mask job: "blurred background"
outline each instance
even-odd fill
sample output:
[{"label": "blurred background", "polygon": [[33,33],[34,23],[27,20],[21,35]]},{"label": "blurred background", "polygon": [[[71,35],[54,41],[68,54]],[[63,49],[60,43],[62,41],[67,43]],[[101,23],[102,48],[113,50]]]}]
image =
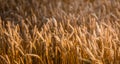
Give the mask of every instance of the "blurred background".
[{"label": "blurred background", "polygon": [[[8,21],[15,21],[17,22],[22,20],[20,19],[25,19],[23,20],[29,19],[29,21],[33,21],[32,18],[32,17],[36,17],[36,22],[32,22],[33,25],[37,23],[37,24],[41,24],[42,25],[41,23],[46,22],[47,17],[48,18],[52,18],[53,17],[60,21],[63,20],[64,17],[70,17],[68,16],[72,15],[79,18],[85,17],[83,18],[87,19],[89,15],[93,15],[94,16],[99,20],[106,18],[106,19],[108,18],[112,20],[116,20],[116,18],[120,18],[120,7],[119,5],[120,1],[118,0],[0,0],[0,16],[2,19],[2,20],[6,21],[10,20]],[[78,17],[79,16],[81,17]]]}]

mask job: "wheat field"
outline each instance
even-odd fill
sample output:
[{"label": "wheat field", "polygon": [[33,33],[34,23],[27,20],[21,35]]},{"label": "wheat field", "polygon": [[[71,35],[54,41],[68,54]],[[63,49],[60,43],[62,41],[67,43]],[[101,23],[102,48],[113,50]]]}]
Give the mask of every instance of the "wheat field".
[{"label": "wheat field", "polygon": [[120,0],[0,0],[0,64],[120,64]]}]

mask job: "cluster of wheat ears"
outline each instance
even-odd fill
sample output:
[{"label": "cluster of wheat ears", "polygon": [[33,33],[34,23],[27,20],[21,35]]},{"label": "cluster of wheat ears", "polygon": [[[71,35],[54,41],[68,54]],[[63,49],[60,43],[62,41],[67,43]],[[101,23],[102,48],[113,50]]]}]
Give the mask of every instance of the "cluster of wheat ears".
[{"label": "cluster of wheat ears", "polygon": [[0,64],[120,64],[120,1],[118,0],[0,0]]}]

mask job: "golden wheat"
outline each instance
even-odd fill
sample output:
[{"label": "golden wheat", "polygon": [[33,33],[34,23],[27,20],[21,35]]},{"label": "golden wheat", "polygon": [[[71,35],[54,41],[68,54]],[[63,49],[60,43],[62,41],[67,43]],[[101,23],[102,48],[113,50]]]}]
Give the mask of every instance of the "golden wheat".
[{"label": "golden wheat", "polygon": [[118,0],[49,0],[18,0],[0,0],[0,64],[120,64],[120,18],[120,1]]}]

